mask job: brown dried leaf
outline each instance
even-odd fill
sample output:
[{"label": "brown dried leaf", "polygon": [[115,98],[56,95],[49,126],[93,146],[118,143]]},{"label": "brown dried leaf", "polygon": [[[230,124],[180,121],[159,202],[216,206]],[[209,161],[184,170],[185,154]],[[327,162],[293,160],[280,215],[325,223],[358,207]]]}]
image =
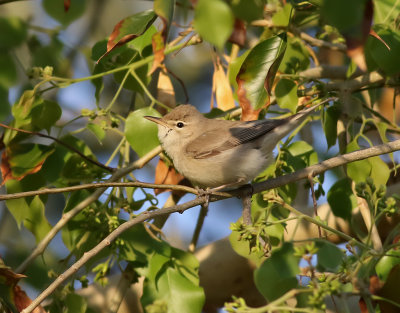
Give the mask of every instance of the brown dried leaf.
[{"label": "brown dried leaf", "polygon": [[369,35],[374,37],[383,43],[389,51],[391,50],[390,46],[372,29],[371,28]]},{"label": "brown dried leaf", "polygon": [[361,70],[366,71],[367,69],[364,53],[364,46],[371,31],[372,20],[373,16],[373,5],[372,0],[366,1],[364,12],[364,16],[358,32],[357,31],[355,35],[353,32],[344,33],[343,35],[346,41],[347,49],[347,54]]},{"label": "brown dried leaf", "polygon": [[116,24],[111,34],[107,43],[107,50],[97,61],[98,64],[101,59],[110,53],[114,49],[119,46],[123,45],[128,42],[143,34],[153,23],[157,16],[151,9],[147,11],[141,12],[123,19]]},{"label": "brown dried leaf", "polygon": [[170,78],[164,71],[160,71],[158,80],[157,91],[157,100],[161,102],[171,108],[175,108],[176,104],[175,92]]},{"label": "brown dried leaf", "polygon": [[36,173],[41,170],[42,167],[45,160],[45,159],[40,162],[23,175],[19,176],[15,176],[13,175],[11,167],[9,163],[9,159],[8,155],[7,150],[4,150],[2,154],[1,164],[0,165],[0,169],[2,176],[3,179],[0,185],[0,187],[4,185],[8,179],[14,179],[19,181],[21,180],[28,175]]},{"label": "brown dried leaf", "polygon": [[218,60],[214,63],[213,86],[213,92],[215,95],[217,106],[220,110],[226,111],[235,107],[235,103],[234,101],[232,89],[230,85],[229,80],[218,58]]},{"label": "brown dried leaf", "polygon": [[227,40],[230,42],[238,45],[242,47],[245,45],[246,37],[246,28],[245,23],[241,20],[236,18],[235,21],[233,31],[229,39]]},{"label": "brown dried leaf", "polygon": [[[164,161],[160,159],[156,167],[155,174],[155,184],[171,184],[176,185],[180,183],[180,182],[184,180],[184,177],[180,174],[171,166],[167,166]],[[157,195],[164,192],[171,191],[170,189],[155,189],[154,191],[156,195]]]},{"label": "brown dried leaf", "polygon": [[246,89],[242,86],[244,85],[244,81],[240,79],[237,79],[238,87],[237,92],[239,103],[242,109],[242,113],[241,118],[242,121],[246,121],[257,120],[261,109],[254,109],[249,101],[246,96]]},{"label": "brown dried leaf", "polygon": [[148,74],[149,75],[150,75],[159,67],[160,67],[163,62],[165,58],[164,49],[165,51],[165,38],[163,35],[164,31],[162,31],[155,33],[152,37],[152,45],[154,57],[154,60],[151,68]]},{"label": "brown dried leaf", "polygon": [[[14,301],[15,305],[19,312],[20,311],[21,311],[26,308],[26,307],[32,303],[32,301],[27,295],[19,286],[15,286],[13,291],[14,293]],[[45,313],[47,312],[43,307],[39,305],[31,312],[34,313]]]},{"label": "brown dried leaf", "polygon": [[67,12],[68,12],[70,7],[71,1],[72,0],[64,0],[64,11]]}]

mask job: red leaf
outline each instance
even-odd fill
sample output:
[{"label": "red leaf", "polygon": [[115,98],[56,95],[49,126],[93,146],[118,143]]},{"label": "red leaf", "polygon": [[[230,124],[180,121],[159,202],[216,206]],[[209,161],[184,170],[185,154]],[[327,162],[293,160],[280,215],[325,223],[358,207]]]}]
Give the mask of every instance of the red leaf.
[{"label": "red leaf", "polygon": [[152,67],[149,72],[149,76],[150,75],[161,65],[165,58],[164,49],[165,51],[165,39],[166,39],[163,35],[163,31],[155,33],[152,37],[152,45],[154,57],[154,61],[153,62]]},{"label": "red leaf", "polygon": [[245,45],[246,37],[246,27],[243,21],[239,19],[236,18],[235,20],[233,32],[228,40],[230,42],[238,45],[243,47]]},{"label": "red leaf", "polygon": [[369,35],[373,36],[374,37],[383,43],[390,52],[391,49],[387,43],[372,29],[371,28]]},{"label": "red leaf", "polygon": [[[177,185],[181,183],[185,178],[180,174],[171,166],[167,166],[164,161],[160,159],[156,167],[155,174],[155,184],[168,184]],[[155,194],[157,195],[164,192],[171,191],[170,189],[154,189]],[[182,194],[182,192],[174,191],[174,193],[178,194]]]},{"label": "red leaf", "polygon": [[237,92],[239,103],[242,109],[242,113],[241,118],[242,121],[246,121],[257,120],[259,114],[262,109],[262,108],[258,109],[254,109],[246,96],[246,90],[243,85],[244,85],[244,80],[240,79],[238,74],[237,79],[238,87]]},{"label": "red leaf", "polygon": [[[32,301],[27,295],[19,286],[15,286],[13,291],[14,295],[14,301],[15,305],[18,310],[18,311],[22,311],[24,309],[29,305],[33,302]],[[36,313],[45,313],[48,311],[45,311],[43,307],[39,305],[31,312]]]},{"label": "red leaf", "polygon": [[151,10],[141,12],[123,19],[116,24],[111,34],[107,43],[107,50],[97,61],[97,63],[104,57],[110,53],[114,49],[119,46],[123,45],[132,40],[138,37],[144,33],[153,23],[158,16]]},{"label": "red leaf", "polygon": [[64,11],[67,12],[68,12],[69,8],[70,8],[71,0],[64,0]]},{"label": "red leaf", "polygon": [[372,20],[373,16],[373,5],[372,0],[368,0],[365,5],[363,18],[362,22],[356,32],[347,32],[343,34],[346,41],[347,49],[347,54],[361,70],[365,71],[367,68],[364,53],[364,46],[371,31]]},{"label": "red leaf", "polygon": [[4,185],[8,179],[14,179],[19,181],[21,180],[28,175],[36,173],[41,169],[45,159],[40,162],[33,167],[27,172],[26,171],[23,175],[17,176],[13,175],[11,167],[9,163],[9,157],[7,151],[8,150],[4,150],[2,154],[2,159],[1,161],[0,168],[2,175],[3,180],[0,185],[0,187]]}]

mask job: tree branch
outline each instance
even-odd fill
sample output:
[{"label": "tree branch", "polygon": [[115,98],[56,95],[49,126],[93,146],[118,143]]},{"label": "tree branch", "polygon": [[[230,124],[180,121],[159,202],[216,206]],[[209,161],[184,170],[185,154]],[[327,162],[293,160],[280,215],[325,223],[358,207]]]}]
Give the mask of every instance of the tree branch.
[{"label": "tree branch", "polygon": [[[92,249],[84,254],[81,258],[55,280],[28,306],[20,313],[29,313],[45,299],[53,293],[55,289],[59,286],[72,275],[76,273],[82,266],[103,249],[111,244],[117,237],[130,228],[147,220],[160,216],[168,215],[177,212],[182,212],[195,206],[200,205],[208,201],[212,202],[220,200],[222,198],[212,195],[209,197],[199,197],[194,200],[181,204],[153,211],[146,211],[140,214],[136,217],[124,223],[112,232],[97,245]],[[335,157],[291,174],[272,179],[252,185],[254,193],[258,193],[270,189],[275,188],[309,177],[310,175],[314,176],[333,168],[352,162],[400,150],[400,139],[392,142],[369,148],[352,152],[341,156]],[[366,245],[339,231],[327,226],[322,222],[296,211],[300,217],[306,219],[310,222],[320,226],[326,230],[331,232],[364,248],[366,248]],[[242,191],[248,188],[242,187],[232,192],[232,196],[240,196]],[[106,189],[102,188],[97,191]]]},{"label": "tree branch", "polygon": [[339,82],[329,82],[319,89],[321,90],[316,90],[316,86],[298,91],[298,96],[302,97],[307,96],[318,94],[323,94],[327,92],[338,91],[355,92],[366,86],[377,85],[382,85],[385,81],[385,77],[379,73],[375,71],[376,72],[370,72],[356,78]]}]

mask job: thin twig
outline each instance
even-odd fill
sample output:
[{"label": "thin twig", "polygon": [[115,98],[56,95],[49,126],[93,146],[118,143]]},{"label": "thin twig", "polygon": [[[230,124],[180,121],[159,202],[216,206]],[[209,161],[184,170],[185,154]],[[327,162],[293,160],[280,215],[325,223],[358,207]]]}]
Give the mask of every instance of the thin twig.
[{"label": "thin twig", "polygon": [[[80,259],[63,273],[52,283],[26,308],[20,313],[30,313],[45,299],[53,293],[55,289],[71,276],[77,272],[82,266],[106,247],[119,236],[124,232],[135,225],[158,216],[163,216],[178,212],[182,212],[195,206],[200,205],[208,201],[213,202],[221,199],[211,194],[208,200],[204,197],[199,197],[194,200],[182,204],[153,211],[146,211],[134,218],[122,224],[92,249],[84,254]],[[341,156],[335,157],[291,174],[272,179],[252,185],[253,191],[255,193],[278,187],[306,178],[310,175],[317,175],[330,169],[352,162],[400,150],[400,139],[393,142],[349,153]],[[335,234],[348,241],[365,249],[370,249],[370,247],[363,243],[344,233],[326,225],[321,221],[302,213],[285,203],[280,203],[300,218],[304,219],[312,223],[320,226],[325,230]],[[232,193],[238,195],[241,189],[240,188]],[[127,169],[124,169],[126,174]],[[104,188],[98,190],[104,190]]]},{"label": "thin twig", "polygon": [[339,43],[333,43],[322,40],[315,38],[304,32],[300,32],[299,34],[301,39],[302,39],[311,45],[317,47],[323,48],[327,48],[331,50],[345,52],[347,51],[347,48],[345,44]]},{"label": "thin twig", "polygon": [[[80,190],[89,189],[108,187],[135,187],[155,189],[170,189],[178,191],[182,191],[195,194],[198,194],[198,191],[194,188],[182,185],[173,185],[159,184],[147,183],[138,181],[130,182],[113,182],[107,181],[103,182],[77,185],[67,187],[55,188],[47,188],[34,191],[29,191],[10,194],[0,195],[0,201],[15,199],[39,195],[51,194],[55,194],[76,191]],[[223,193],[216,194],[221,196],[226,195]]]},{"label": "thin twig", "polygon": [[[312,196],[314,212],[315,216],[318,218],[317,202],[314,187],[313,177],[314,176],[310,175],[308,176],[308,180],[310,184],[310,188]],[[321,228],[318,224],[318,230],[319,238],[322,238],[322,233]]]},{"label": "thin twig", "polygon": [[74,147],[66,143],[59,139],[49,135],[43,134],[38,132],[30,131],[12,127],[1,123],[0,124],[1,127],[5,128],[19,132],[24,133],[53,140],[54,141],[72,151],[77,154],[85,160],[111,173],[115,171],[115,168],[110,167],[103,164],[85,155],[77,149]]},{"label": "thin twig", "polygon": [[193,253],[195,251],[200,234],[202,228],[205,220],[206,215],[207,216],[209,204],[207,200],[206,202],[202,204],[200,210],[195,229],[192,238],[191,242],[188,248],[188,251]]}]

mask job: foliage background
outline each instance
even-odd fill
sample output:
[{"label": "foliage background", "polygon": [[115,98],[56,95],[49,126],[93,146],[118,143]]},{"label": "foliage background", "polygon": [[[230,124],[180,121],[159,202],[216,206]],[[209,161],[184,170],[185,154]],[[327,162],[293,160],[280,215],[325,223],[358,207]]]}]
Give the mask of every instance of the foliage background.
[{"label": "foliage background", "polygon": [[[9,126],[31,132],[24,133],[4,128],[2,161],[3,191],[9,194],[48,187],[64,187],[93,182],[101,182],[110,177],[109,167],[122,168],[143,157],[158,145],[155,126],[144,122],[142,116],[164,114],[165,107],[188,101],[206,113],[214,106],[211,117],[239,118],[234,106],[242,107],[242,118],[263,118],[268,108],[269,116],[284,116],[307,104],[316,96],[336,96],[340,99],[314,116],[315,121],[303,128],[294,138],[290,135],[276,152],[277,162],[260,175],[259,181],[295,171],[333,156],[395,139],[398,133],[396,109],[400,67],[399,6],[395,0],[375,1],[243,1],[202,0],[194,1],[42,1],[0,1],[0,120]],[[46,307],[50,311],[97,312],[84,288],[93,284],[107,285],[110,276],[116,277],[128,287],[142,276],[146,280],[134,286],[143,292],[140,302],[146,312],[210,312],[225,305],[225,310],[249,312],[285,311],[291,306],[304,311],[325,310],[328,294],[338,295],[333,302],[344,311],[354,310],[349,299],[362,299],[356,309],[397,312],[400,301],[391,291],[397,288],[399,274],[397,240],[396,154],[384,158],[376,157],[353,163],[315,178],[315,191],[319,204],[330,203],[307,221],[322,227],[322,234],[303,226],[304,218],[295,208],[305,212],[312,202],[308,194],[310,186],[302,182],[252,196],[252,226],[240,221],[240,200],[229,199],[212,204],[201,233],[199,244],[213,249],[222,243],[215,241],[229,235],[233,250],[253,263],[236,258],[226,250],[211,250],[222,258],[200,271],[203,282],[199,288],[199,261],[207,265],[207,260],[189,250],[197,243],[192,237],[197,224],[202,225],[200,209],[191,209],[180,215],[171,215],[166,224],[160,219],[133,227],[121,235],[54,291]],[[42,255],[22,263],[66,214],[95,193],[92,189],[50,195],[25,197],[2,202],[0,234],[2,308],[14,313],[29,303],[19,286],[33,299],[60,274],[122,224],[147,210],[173,205],[183,194],[155,194],[149,189],[127,187],[109,189],[70,220],[53,239]],[[155,158],[143,168],[117,178],[121,183],[134,180],[164,182],[165,169],[172,184],[182,179],[174,173],[167,158],[162,164]],[[220,281],[234,282],[239,272],[245,273],[242,284],[225,283],[220,290],[210,290],[204,272]],[[106,303],[102,309],[116,312],[125,292],[110,297],[118,303]],[[227,270],[237,259],[244,268]],[[215,273],[210,269],[220,263],[226,270]],[[38,136],[38,132],[60,139],[64,145],[51,138]],[[335,237],[327,236],[330,225],[336,229]],[[180,203],[195,198],[187,194]],[[16,273],[22,271],[28,277],[21,279]],[[252,291],[251,297],[243,291],[245,287]],[[347,242],[339,248],[333,244],[340,242]],[[217,297],[225,287],[228,293]],[[104,166],[92,163],[95,158]]]}]

